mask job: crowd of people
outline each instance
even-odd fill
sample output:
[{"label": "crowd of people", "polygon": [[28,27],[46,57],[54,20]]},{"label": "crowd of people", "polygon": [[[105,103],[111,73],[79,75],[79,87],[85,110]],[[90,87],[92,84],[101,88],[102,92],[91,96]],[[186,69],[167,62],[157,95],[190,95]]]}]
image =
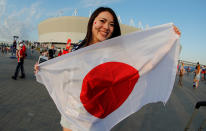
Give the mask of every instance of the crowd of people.
[{"label": "crowd of people", "polygon": [[71,46],[68,48],[63,48],[63,49],[55,47],[55,46],[53,43],[50,48],[46,47],[40,47],[40,54],[39,58],[38,63],[42,63],[43,62],[54,58],[68,53],[71,52],[72,46]]},{"label": "crowd of people", "polygon": [[[21,72],[21,74],[20,78],[25,78],[24,65],[24,60],[27,56],[27,49],[31,50],[30,51],[30,55],[31,55],[35,52],[33,51],[36,50],[40,51],[39,61],[37,62],[41,63],[50,59],[52,59],[58,56],[60,56],[64,54],[69,53],[67,50],[62,53],[61,49],[58,48],[58,49],[52,44],[50,48],[46,47],[42,47],[37,44],[37,45],[31,43],[27,43],[24,41],[18,42],[17,43],[15,39],[14,41],[10,48],[9,52],[11,57],[17,58],[17,64],[14,75],[11,78],[15,80],[17,80],[19,72]],[[1,47],[2,50],[2,47],[5,48],[3,44]]]},{"label": "crowd of people", "polygon": [[11,53],[13,53],[13,49],[14,49],[13,45],[10,45],[5,43],[1,43],[0,46],[1,55],[4,56],[2,55],[7,55]]},{"label": "crowd of people", "polygon": [[27,56],[27,49],[30,49],[32,53],[33,52],[32,49],[34,49],[34,43],[27,41],[18,41],[18,43],[15,39],[12,44],[6,43],[1,43],[0,46],[1,56],[8,56],[13,59],[17,59],[17,64],[14,74],[11,78],[15,80],[17,80],[19,72],[21,72],[21,74],[20,78],[25,78],[24,65],[24,60]]},{"label": "crowd of people", "polygon": [[195,67],[191,66],[185,66],[183,62],[181,62],[178,66],[178,73],[179,77],[178,84],[179,85],[182,87],[183,87],[183,82],[182,84],[183,77],[185,74],[190,75],[188,74],[192,72],[193,74],[193,88],[198,88],[199,86],[200,81],[206,81],[206,66],[201,66],[198,61],[197,64]]}]

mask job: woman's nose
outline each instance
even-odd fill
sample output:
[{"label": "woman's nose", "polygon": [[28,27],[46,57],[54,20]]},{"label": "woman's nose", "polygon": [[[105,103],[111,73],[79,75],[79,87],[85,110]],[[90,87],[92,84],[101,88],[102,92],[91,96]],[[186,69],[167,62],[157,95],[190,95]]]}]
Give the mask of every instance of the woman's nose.
[{"label": "woman's nose", "polygon": [[109,23],[105,23],[103,27],[108,30],[109,28]]}]

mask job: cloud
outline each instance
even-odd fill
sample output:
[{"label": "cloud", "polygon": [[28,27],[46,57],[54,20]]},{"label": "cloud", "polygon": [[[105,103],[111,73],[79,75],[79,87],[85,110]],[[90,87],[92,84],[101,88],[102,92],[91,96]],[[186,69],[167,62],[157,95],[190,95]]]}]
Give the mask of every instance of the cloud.
[{"label": "cloud", "polygon": [[5,6],[6,8],[5,4],[6,6],[6,0],[0,0],[0,19],[1,17],[4,13],[5,11]]},{"label": "cloud", "polygon": [[19,36],[19,39],[22,40],[28,40],[32,39],[32,32],[37,29],[37,25],[34,21],[39,18],[41,17],[41,13],[38,9],[40,3],[38,2],[31,4],[31,6],[23,8],[19,10],[12,10],[10,14],[9,12],[8,14],[7,9],[11,10],[11,8],[8,8],[8,6],[6,2],[6,0],[0,0],[0,13],[1,11],[0,18],[0,40],[8,41],[12,41],[13,40],[13,36],[15,35]]},{"label": "cloud", "polygon": [[73,8],[63,8],[58,10],[57,10],[53,12],[46,13],[45,15],[47,18],[50,17],[56,17],[63,16],[66,15],[64,16],[69,15],[64,13],[66,13],[73,10]]},{"label": "cloud", "polygon": [[[21,40],[37,40],[38,34],[38,24],[43,20],[52,17],[67,16],[69,12],[70,13],[74,12],[74,7],[69,7],[58,9],[49,10],[45,9],[40,5],[45,5],[40,1],[38,1],[24,7],[19,8],[18,5],[20,5],[15,3],[9,4],[8,0],[0,0],[0,41],[4,40],[7,41],[11,41],[13,40],[13,36],[15,35],[19,36],[20,41]],[[121,1],[122,0],[80,0],[79,6],[88,8],[89,7],[93,7],[104,6],[113,3]],[[21,6],[23,5],[25,4],[21,4]]]},{"label": "cloud", "polygon": [[26,6],[22,8],[19,8],[14,2],[14,5],[8,4],[8,0],[0,0],[0,41],[13,41],[13,36],[19,36],[19,40],[37,40],[38,34],[38,24],[43,20],[52,17],[57,17],[67,15],[68,12],[73,10],[73,8],[67,8],[69,7],[59,9],[55,9],[53,12],[46,10],[41,7],[42,3],[43,2],[38,1]]},{"label": "cloud", "polygon": [[82,5],[85,7],[95,7],[107,5],[111,3],[115,3],[121,1],[119,0],[81,0]]}]

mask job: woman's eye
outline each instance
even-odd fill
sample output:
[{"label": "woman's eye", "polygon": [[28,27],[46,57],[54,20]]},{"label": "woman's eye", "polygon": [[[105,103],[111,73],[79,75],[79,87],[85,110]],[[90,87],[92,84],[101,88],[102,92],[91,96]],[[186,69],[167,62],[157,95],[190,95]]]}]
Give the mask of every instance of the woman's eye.
[{"label": "woman's eye", "polygon": [[109,25],[113,27],[114,25],[114,23],[112,23]]},{"label": "woman's eye", "polygon": [[103,23],[106,21],[103,20],[99,20]]}]

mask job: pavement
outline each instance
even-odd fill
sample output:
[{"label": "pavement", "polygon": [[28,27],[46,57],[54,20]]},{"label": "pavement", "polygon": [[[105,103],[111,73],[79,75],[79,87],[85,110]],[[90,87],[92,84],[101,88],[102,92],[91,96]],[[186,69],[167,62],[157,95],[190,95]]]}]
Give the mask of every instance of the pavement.
[{"label": "pavement", "polygon": [[[57,109],[53,101],[49,95],[45,87],[37,82],[36,81],[33,71],[33,67],[38,58],[39,53],[35,51],[32,55],[30,52],[25,60],[24,66],[26,75],[25,79],[19,79],[15,80],[11,79],[11,77],[14,73],[17,63],[17,59],[12,59],[9,54],[5,55],[0,53],[0,131],[61,131],[62,129],[60,123],[60,114]],[[192,88],[193,73],[185,74],[183,78],[183,87],[177,86],[178,76],[177,76],[172,93],[168,101],[165,105],[161,102],[148,104],[146,105],[137,112],[133,114],[115,126],[112,131],[176,131],[183,131],[194,109],[196,102],[201,101],[206,101],[206,81],[200,81],[200,87],[196,89]],[[206,107],[201,107],[198,112],[191,125],[191,131],[197,131],[204,119],[206,121]],[[206,129],[202,130],[206,131]]]}]

